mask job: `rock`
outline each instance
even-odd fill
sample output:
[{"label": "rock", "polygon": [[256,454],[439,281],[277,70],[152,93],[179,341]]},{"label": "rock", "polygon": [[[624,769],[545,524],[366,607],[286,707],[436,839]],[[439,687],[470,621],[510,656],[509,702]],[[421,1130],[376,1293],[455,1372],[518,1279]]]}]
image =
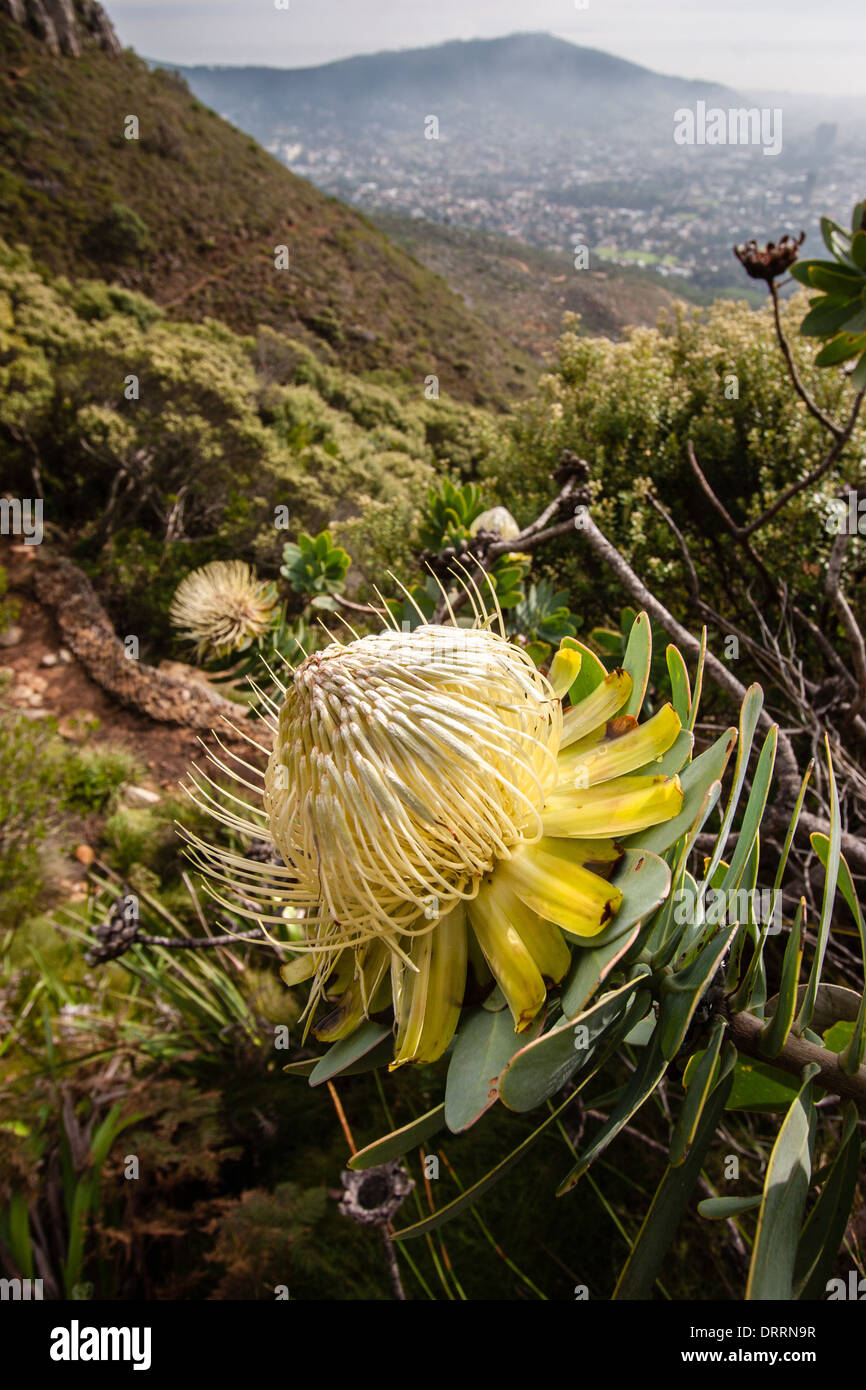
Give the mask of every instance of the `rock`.
[{"label": "rock", "polygon": [[58,649],[57,655],[60,662],[64,664],[71,664],[74,658],[69,650],[63,646]]},{"label": "rock", "polygon": [[88,867],[94,861],[95,855],[94,851],[88,844],[82,843],[77,846],[74,852],[75,858],[81,863]]},{"label": "rock", "polygon": [[8,648],[19,644],[23,639],[24,634],[23,629],[19,626],[12,624],[0,633],[0,647]]},{"label": "rock", "polygon": [[115,55],[121,53],[121,48],[108,17],[97,0],[0,0],[0,13],[4,13],[15,22],[27,28],[33,35],[44,43],[49,52],[55,55],[64,54],[75,57],[80,56],[83,49],[95,46]]},{"label": "rock", "polygon": [[82,742],[87,739],[91,730],[99,726],[99,720],[93,712],[85,710],[78,710],[67,716],[62,716],[58,721],[58,731],[63,738],[77,742]]},{"label": "rock", "polygon": [[157,669],[164,674],[175,679],[186,682],[196,682],[207,686],[210,684],[208,675],[199,668],[186,663],[163,659],[158,664]]},{"label": "rock", "polygon": [[40,661],[40,666],[45,667],[52,667],[58,665],[58,658],[57,654],[50,652],[46,652],[42,657]]},{"label": "rock", "polygon": [[160,799],[159,794],[144,787],[134,786],[127,786],[124,790],[124,799],[129,806],[143,808],[149,808],[159,803]]}]

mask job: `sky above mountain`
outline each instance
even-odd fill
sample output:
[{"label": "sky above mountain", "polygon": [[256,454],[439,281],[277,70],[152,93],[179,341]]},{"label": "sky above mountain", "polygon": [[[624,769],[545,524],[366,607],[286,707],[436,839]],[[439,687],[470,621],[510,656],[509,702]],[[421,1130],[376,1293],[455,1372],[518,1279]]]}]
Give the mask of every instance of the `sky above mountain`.
[{"label": "sky above mountain", "polygon": [[516,32],[547,31],[569,41],[601,49],[666,74],[717,81],[740,89],[866,95],[863,55],[866,44],[866,7],[858,0],[748,0],[531,0],[409,0],[102,0],[123,42],[146,55],[182,64],[264,64],[281,67],[312,66],[356,54],[438,44],[453,38],[488,38]]}]

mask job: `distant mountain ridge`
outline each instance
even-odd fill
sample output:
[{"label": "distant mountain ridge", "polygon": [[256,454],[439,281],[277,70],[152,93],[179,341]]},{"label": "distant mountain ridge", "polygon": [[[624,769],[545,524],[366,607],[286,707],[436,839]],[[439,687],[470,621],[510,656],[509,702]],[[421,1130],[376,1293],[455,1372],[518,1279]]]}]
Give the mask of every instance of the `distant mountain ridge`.
[{"label": "distant mountain ridge", "polygon": [[671,104],[702,98],[727,102],[738,94],[718,84],[665,76],[597,49],[580,47],[547,34],[530,33],[485,40],[455,40],[430,48],[389,51],[352,57],[312,68],[280,68],[245,66],[181,66],[177,68],[201,98],[261,137],[273,128],[275,113],[282,121],[318,109],[345,118],[356,112],[376,113],[402,106],[416,112],[421,105],[435,112],[438,104],[455,104],[462,115],[497,109],[503,117],[539,123],[575,114],[583,129],[622,124],[649,106],[669,112]]}]

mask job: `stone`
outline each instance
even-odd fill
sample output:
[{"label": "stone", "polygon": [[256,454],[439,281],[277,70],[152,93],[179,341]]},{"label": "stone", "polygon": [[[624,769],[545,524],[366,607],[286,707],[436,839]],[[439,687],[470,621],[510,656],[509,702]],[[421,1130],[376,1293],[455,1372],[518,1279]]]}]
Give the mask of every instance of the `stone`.
[{"label": "stone", "polygon": [[24,634],[23,629],[19,626],[13,624],[0,632],[0,647],[8,648],[17,645],[23,640]]},{"label": "stone", "polygon": [[78,57],[84,48],[94,46],[113,54],[120,54],[121,47],[108,17],[97,0],[0,0],[0,11],[17,23],[25,27],[38,39],[43,42],[50,53]]},{"label": "stone", "polygon": [[124,799],[129,806],[143,808],[149,808],[159,803],[160,799],[159,794],[147,788],[138,786],[127,786],[124,790]]}]

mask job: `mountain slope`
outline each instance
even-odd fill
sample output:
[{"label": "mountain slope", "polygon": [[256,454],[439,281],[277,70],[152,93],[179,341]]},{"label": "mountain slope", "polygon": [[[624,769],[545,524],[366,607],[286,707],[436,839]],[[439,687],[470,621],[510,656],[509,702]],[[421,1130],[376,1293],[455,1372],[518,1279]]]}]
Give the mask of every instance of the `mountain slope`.
[{"label": "mountain slope", "polygon": [[[78,57],[58,55],[16,23],[0,16],[0,237],[25,242],[51,271],[110,279],[148,294],[171,313],[190,320],[211,315],[246,333],[262,322],[316,345],[328,357],[355,372],[382,369],[420,383],[432,372],[455,396],[480,401],[511,399],[532,369],[520,351],[493,341],[490,333],[443,282],[389,242],[367,219],[317,191],[204,106],[172,74],[153,72],[129,50],[117,55],[89,47]],[[275,247],[287,246],[289,269],[275,269]],[[128,116],[138,116],[140,139],[123,136]]]},{"label": "mountain slope", "polygon": [[617,339],[628,326],[654,326],[662,310],[670,310],[691,287],[679,284],[669,287],[651,279],[645,272],[609,266],[594,256],[588,268],[577,274],[570,255],[463,228],[385,214],[373,214],[374,219],[389,238],[430,268],[460,294],[467,306],[488,324],[499,341],[509,341],[540,359],[553,352],[565,313],[579,314],[583,332]]}]

